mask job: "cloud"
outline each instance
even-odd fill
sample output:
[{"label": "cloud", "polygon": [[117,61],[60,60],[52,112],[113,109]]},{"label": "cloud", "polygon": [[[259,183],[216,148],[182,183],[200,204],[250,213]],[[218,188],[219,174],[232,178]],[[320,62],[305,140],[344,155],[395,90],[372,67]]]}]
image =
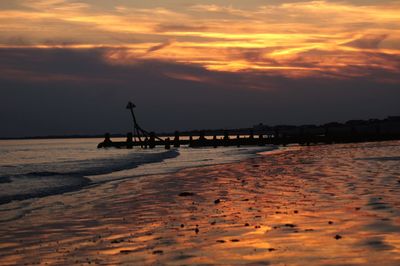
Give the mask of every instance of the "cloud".
[{"label": "cloud", "polygon": [[[276,1],[248,0],[216,1],[211,5],[178,4],[174,1],[124,1],[124,7],[108,1],[21,0],[0,4],[0,32],[0,99],[4,102],[0,114],[3,124],[11,125],[0,134],[16,132],[22,128],[15,116],[23,121],[25,115],[32,121],[44,120],[31,124],[33,132],[45,132],[50,126],[44,125],[46,116],[56,125],[54,131],[69,129],[49,117],[58,110],[51,109],[54,99],[76,102],[77,110],[82,113],[84,102],[91,102],[93,108],[105,108],[100,118],[85,117],[94,123],[93,130],[106,130],[102,125],[112,125],[117,130],[122,124],[111,119],[119,105],[115,103],[133,97],[152,104],[153,109],[172,110],[171,116],[178,117],[184,109],[197,123],[181,118],[185,127],[208,127],[218,126],[242,105],[240,120],[253,124],[269,113],[272,121],[304,121],[324,109],[332,118],[350,115],[384,114],[397,109],[391,104],[398,95],[400,59],[400,22],[398,1]],[[29,97],[37,99],[37,105],[29,106],[39,114],[25,114],[11,106],[20,98],[27,102]],[[76,129],[92,130],[73,112],[65,107],[65,120],[74,121]],[[154,110],[148,107],[146,121],[155,121],[157,117]],[[206,102],[208,115],[210,122],[201,114]],[[353,98],[365,105],[352,108]],[[161,125],[149,123],[155,128],[168,128],[167,122]],[[233,117],[223,125],[238,125]],[[43,92],[44,100],[39,99],[38,91]],[[343,110],[337,110],[338,103],[344,105]],[[314,99],[323,99],[321,104],[315,103]],[[181,124],[174,122],[176,128]],[[367,110],[368,105],[374,106]]]},{"label": "cloud", "polygon": [[160,24],[155,27],[155,31],[160,32],[194,32],[205,31],[209,29],[207,26],[199,25],[191,25],[173,24]]},{"label": "cloud", "polygon": [[35,10],[44,11],[78,11],[89,8],[91,6],[87,4],[80,2],[71,2],[67,0],[23,0],[25,1],[21,1],[21,5]]},{"label": "cloud", "polygon": [[388,34],[382,34],[374,35],[370,34],[372,35],[366,35],[349,42],[348,42],[343,45],[364,49],[379,49],[380,44],[388,37]]},{"label": "cloud", "polygon": [[[312,76],[319,72],[335,74],[350,64],[367,64],[368,59],[362,50],[379,48],[381,52],[395,56],[400,54],[398,45],[399,33],[396,29],[400,21],[398,11],[399,5],[392,1],[371,6],[369,1],[359,1],[355,4],[348,1],[271,1],[266,6],[264,1],[252,1],[245,5],[236,0],[229,4],[223,0],[211,5],[204,4],[181,7],[174,4],[134,3],[108,8],[99,4],[94,8],[95,1],[40,0],[40,1],[20,0],[25,8],[0,10],[0,47],[40,47],[45,48],[64,47],[77,48],[102,47],[127,48],[130,52],[116,53],[113,58],[115,64],[118,59],[122,63],[140,57],[146,59],[195,64],[213,71],[252,71],[269,73],[280,72],[288,76]],[[329,58],[317,58],[307,51],[323,51]],[[297,62],[301,58],[301,66]]]},{"label": "cloud", "polygon": [[146,54],[148,54],[165,48],[171,45],[174,42],[171,40],[168,41],[163,43],[150,47],[147,49]]},{"label": "cloud", "polygon": [[201,12],[212,13],[230,16],[231,17],[247,18],[250,14],[244,10],[235,8],[231,5],[232,6],[225,6],[212,4],[206,5],[202,4],[198,4],[190,7],[190,10]]},{"label": "cloud", "polygon": [[[106,56],[116,48],[76,49],[0,49],[0,124],[8,126],[0,127],[0,136],[63,134],[118,132],[124,132],[130,130],[129,115],[124,108],[127,100],[133,100],[138,105],[138,115],[145,129],[161,131],[178,129],[246,127],[261,122],[268,124],[293,123],[318,123],[356,118],[383,117],[400,112],[398,102],[400,95],[398,78],[395,83],[384,81],[395,77],[393,72],[378,67],[350,66],[345,71],[362,74],[336,78],[326,75],[311,78],[303,77],[291,78],[276,72],[266,73],[262,71],[242,72],[214,72],[192,64],[175,63],[151,59],[141,59],[129,64],[113,64]],[[382,60],[389,60],[385,54],[370,54],[371,59],[377,64]]]}]

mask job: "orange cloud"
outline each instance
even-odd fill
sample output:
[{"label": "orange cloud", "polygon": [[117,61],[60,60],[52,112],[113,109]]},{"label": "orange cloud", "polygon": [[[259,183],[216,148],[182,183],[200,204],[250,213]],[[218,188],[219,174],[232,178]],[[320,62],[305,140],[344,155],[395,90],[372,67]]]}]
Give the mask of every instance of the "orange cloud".
[{"label": "orange cloud", "polygon": [[0,11],[0,47],[26,47],[47,48],[56,47],[85,48],[95,47],[123,48],[124,52],[108,53],[106,59],[113,63],[133,63],[137,58],[162,60],[180,63],[199,65],[209,70],[230,72],[247,71],[274,73],[290,77],[324,75],[346,77],[350,69],[356,75],[363,75],[351,67],[379,67],[387,71],[400,71],[399,66],[389,57],[381,57],[380,55],[400,56],[400,3],[378,3],[374,5],[353,5],[349,2],[313,1],[293,2],[254,6],[246,8],[229,5],[207,5],[201,4],[178,7],[171,4],[152,8],[132,5],[127,6],[117,5],[114,9],[95,7],[85,1],[51,0],[21,0],[21,6],[17,9]]}]

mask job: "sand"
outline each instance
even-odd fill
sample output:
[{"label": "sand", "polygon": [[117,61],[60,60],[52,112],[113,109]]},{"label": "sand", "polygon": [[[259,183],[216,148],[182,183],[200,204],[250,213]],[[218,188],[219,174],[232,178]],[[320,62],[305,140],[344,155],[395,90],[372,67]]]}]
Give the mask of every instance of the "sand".
[{"label": "sand", "polygon": [[27,201],[27,211],[18,213],[19,219],[14,219],[13,204],[8,204],[10,220],[0,223],[0,265],[42,264],[47,265],[99,264],[104,265],[267,265],[400,265],[400,185],[399,142],[355,144],[291,148],[241,162],[184,170],[173,174],[152,176],[108,183],[74,192]]}]

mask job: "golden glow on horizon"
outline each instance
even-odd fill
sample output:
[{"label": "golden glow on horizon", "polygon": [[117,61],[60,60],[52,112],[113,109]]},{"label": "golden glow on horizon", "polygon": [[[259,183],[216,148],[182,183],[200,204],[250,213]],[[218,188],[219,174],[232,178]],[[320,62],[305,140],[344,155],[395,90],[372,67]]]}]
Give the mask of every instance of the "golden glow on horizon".
[{"label": "golden glow on horizon", "polygon": [[398,72],[400,67],[383,56],[371,62],[372,55],[400,55],[400,3],[387,3],[381,2],[374,5],[355,5],[350,2],[307,1],[254,6],[249,4],[248,8],[218,5],[187,4],[183,6],[166,5],[157,7],[142,7],[135,1],[126,6],[119,5],[112,8],[102,8],[86,1],[50,0],[33,1],[29,0],[22,0],[17,8],[0,9],[0,48],[32,47],[45,49],[62,48],[86,49],[104,47],[122,50],[107,52],[105,58],[113,63],[131,63],[137,60],[152,59],[199,65],[214,71],[253,71],[276,72],[288,76],[302,76],[313,75],[315,71],[327,73],[339,73],[348,66],[367,67],[371,66]]}]

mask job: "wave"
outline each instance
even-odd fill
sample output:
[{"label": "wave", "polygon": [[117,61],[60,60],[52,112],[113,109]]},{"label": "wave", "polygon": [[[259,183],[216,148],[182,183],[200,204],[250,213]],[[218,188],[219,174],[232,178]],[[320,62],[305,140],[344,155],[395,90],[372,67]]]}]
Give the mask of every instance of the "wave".
[{"label": "wave", "polygon": [[[12,182],[8,182],[11,183],[18,184],[19,190],[18,192],[12,191],[11,194],[5,195],[0,195],[0,204],[5,204],[17,200],[24,200],[32,198],[38,198],[42,197],[70,192],[80,189],[87,185],[91,184],[91,180],[82,176],[77,176],[59,175],[55,174],[51,176],[41,177],[37,177],[41,180],[39,185],[31,180],[27,180],[27,178],[22,177],[18,180],[11,178]],[[26,184],[20,184],[26,181]],[[25,176],[29,178],[29,175]]]},{"label": "wave", "polygon": [[7,176],[0,177],[0,204],[4,204],[16,200],[22,200],[41,197],[75,191],[81,189],[86,186],[96,184],[96,182],[88,177],[93,176],[110,174],[119,171],[132,169],[145,164],[155,163],[179,156],[179,152],[175,150],[155,153],[131,153],[126,155],[109,158],[102,158],[83,160],[69,161],[37,164],[19,165],[17,170],[23,172],[20,174],[11,174]]}]

